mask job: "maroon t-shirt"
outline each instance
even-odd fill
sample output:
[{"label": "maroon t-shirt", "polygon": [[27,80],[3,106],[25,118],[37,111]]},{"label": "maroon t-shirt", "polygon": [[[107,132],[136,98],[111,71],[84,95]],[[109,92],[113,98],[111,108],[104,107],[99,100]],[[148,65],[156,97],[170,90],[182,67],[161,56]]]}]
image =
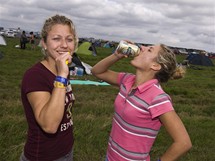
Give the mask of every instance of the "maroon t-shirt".
[{"label": "maroon t-shirt", "polygon": [[74,140],[73,135],[72,107],[75,99],[72,90],[71,85],[68,85],[67,88],[65,103],[65,110],[63,118],[57,131],[55,134],[49,134],[43,131],[37,123],[33,113],[32,108],[27,98],[27,94],[31,92],[40,91],[46,91],[52,93],[53,88],[54,88],[53,84],[56,76],[52,73],[41,63],[36,63],[33,67],[26,71],[23,78],[21,90],[21,96],[28,124],[28,129],[27,140],[24,149],[24,153],[27,158],[32,161],[50,161],[55,160],[67,154],[72,148]]}]

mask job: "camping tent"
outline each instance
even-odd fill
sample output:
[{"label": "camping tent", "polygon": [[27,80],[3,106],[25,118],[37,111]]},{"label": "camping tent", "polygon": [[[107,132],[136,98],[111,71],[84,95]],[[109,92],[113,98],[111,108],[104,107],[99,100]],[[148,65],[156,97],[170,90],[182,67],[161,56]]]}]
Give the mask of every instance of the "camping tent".
[{"label": "camping tent", "polygon": [[74,70],[78,69],[82,69],[83,70],[83,74],[86,74],[91,75],[91,69],[92,67],[86,63],[82,62],[76,53],[74,53],[72,59],[72,63],[69,67],[70,71],[74,72],[74,75],[76,71]]},{"label": "camping tent", "polygon": [[97,52],[95,46],[90,42],[83,42],[78,48],[77,52],[76,52],[79,56],[80,54],[87,55],[92,55],[96,56],[97,54]]},{"label": "camping tent", "polygon": [[[1,34],[0,36],[0,45],[7,45],[5,40],[3,36]],[[3,58],[3,52],[0,51],[0,59]]]},{"label": "camping tent", "polygon": [[214,66],[213,62],[210,60],[210,58],[202,54],[189,54],[187,58],[185,59],[188,60],[189,64],[197,65],[208,66]]},{"label": "camping tent", "polygon": [[110,41],[106,42],[103,46],[105,48],[113,48],[111,47],[115,48],[115,44],[112,42],[108,42]]},{"label": "camping tent", "polygon": [[3,36],[1,34],[0,36],[0,45],[7,45],[5,40]]}]

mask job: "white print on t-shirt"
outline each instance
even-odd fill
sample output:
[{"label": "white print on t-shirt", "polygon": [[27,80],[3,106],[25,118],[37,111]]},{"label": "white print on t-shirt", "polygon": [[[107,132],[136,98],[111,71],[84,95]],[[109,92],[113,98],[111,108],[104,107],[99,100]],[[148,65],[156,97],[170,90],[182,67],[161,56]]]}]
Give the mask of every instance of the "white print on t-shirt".
[{"label": "white print on t-shirt", "polygon": [[71,110],[73,103],[72,101],[68,106],[66,113],[68,113],[66,115],[69,120],[70,118],[70,121],[66,123],[62,124],[61,125],[61,131],[65,131],[66,130],[71,126],[73,125],[72,108]]},{"label": "white print on t-shirt", "polygon": [[71,126],[72,126],[73,122],[72,123],[70,119],[70,122],[62,124],[61,125],[61,131],[65,131],[66,130]]},{"label": "white print on t-shirt", "polygon": [[[69,122],[61,124],[61,131],[65,131],[66,130],[71,126],[73,125],[72,109],[73,104],[75,99],[74,94],[72,92],[72,88],[70,84],[67,86],[67,92],[65,100],[65,106],[67,106],[66,115],[67,119],[69,119]],[[68,103],[68,107],[67,105]]]},{"label": "white print on t-shirt", "polygon": [[72,114],[72,110],[73,102],[71,102],[68,106],[66,113],[67,111],[67,118],[70,119],[70,123],[71,121],[73,125],[72,119],[73,120]]}]

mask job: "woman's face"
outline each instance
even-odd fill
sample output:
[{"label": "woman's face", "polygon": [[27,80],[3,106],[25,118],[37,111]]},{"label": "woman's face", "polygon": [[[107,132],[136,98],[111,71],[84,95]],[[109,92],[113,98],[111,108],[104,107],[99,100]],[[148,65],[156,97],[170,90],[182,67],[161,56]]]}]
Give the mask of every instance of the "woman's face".
[{"label": "woman's face", "polygon": [[51,58],[55,59],[60,55],[63,53],[68,52],[69,52],[72,54],[74,53],[75,47],[75,43],[74,34],[71,29],[68,25],[57,24],[53,26],[52,26],[51,30],[48,33],[46,42],[43,44],[46,49],[48,56],[53,57]]},{"label": "woman's face", "polygon": [[156,61],[156,59],[158,55],[158,53],[160,49],[160,45],[156,45],[152,46],[141,46],[141,50],[139,55],[132,60],[131,63],[133,66],[142,70],[148,70],[152,68],[154,64],[155,65],[159,65],[158,64]]}]

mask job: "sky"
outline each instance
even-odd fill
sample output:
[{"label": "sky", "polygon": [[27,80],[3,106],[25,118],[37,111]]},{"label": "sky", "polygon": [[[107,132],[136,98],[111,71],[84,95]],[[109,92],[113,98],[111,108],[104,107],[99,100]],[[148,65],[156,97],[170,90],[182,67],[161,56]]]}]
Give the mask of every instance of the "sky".
[{"label": "sky", "polygon": [[56,14],[64,15],[72,19],[76,27],[79,37],[92,37],[98,39],[103,39],[111,41],[129,40],[134,42],[148,44],[155,44],[162,43],[174,47],[179,47],[183,48],[204,50],[208,52],[215,52],[215,0],[17,0],[0,0],[0,27],[9,28],[20,28],[27,31],[41,31],[44,21],[48,18]]}]

